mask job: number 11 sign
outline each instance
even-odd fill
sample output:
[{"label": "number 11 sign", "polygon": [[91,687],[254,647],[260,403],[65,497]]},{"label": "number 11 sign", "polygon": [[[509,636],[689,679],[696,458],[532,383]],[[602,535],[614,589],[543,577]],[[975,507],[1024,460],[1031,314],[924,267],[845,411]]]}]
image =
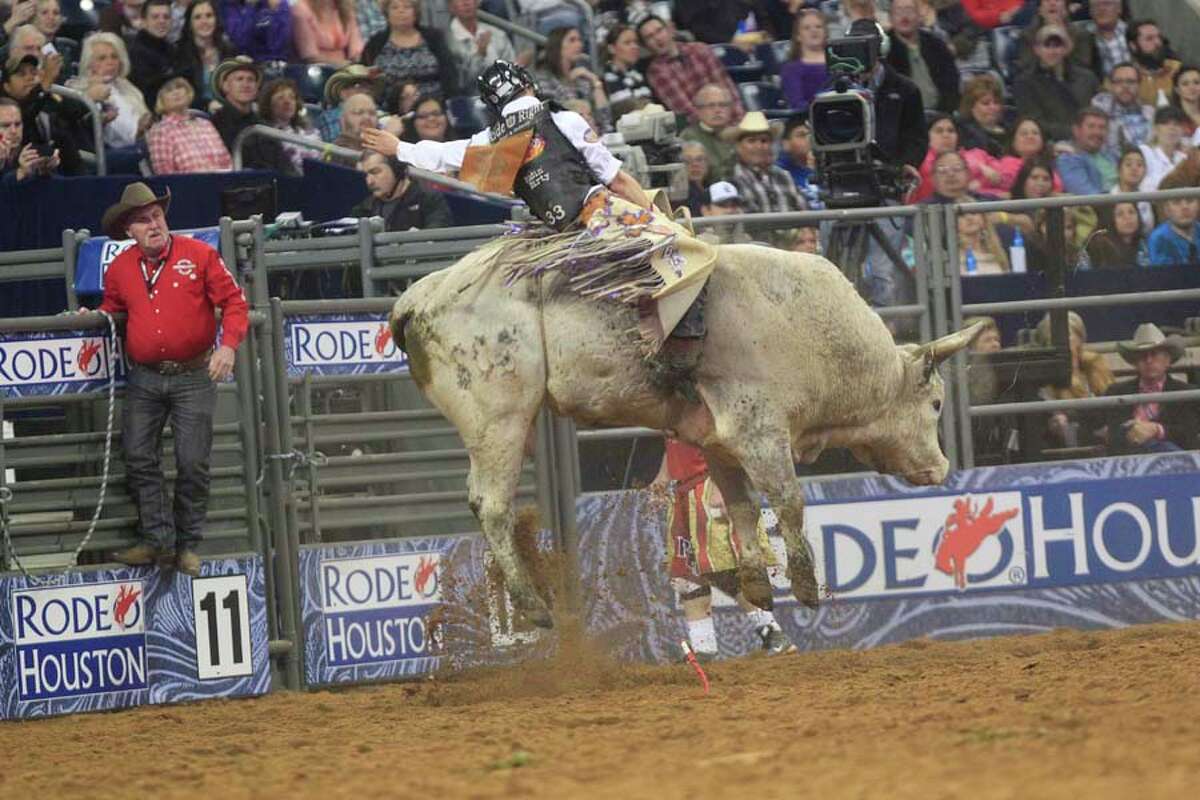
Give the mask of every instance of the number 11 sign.
[{"label": "number 11 sign", "polygon": [[205,680],[252,675],[251,644],[246,575],[227,575],[194,579],[192,583],[198,680]]}]

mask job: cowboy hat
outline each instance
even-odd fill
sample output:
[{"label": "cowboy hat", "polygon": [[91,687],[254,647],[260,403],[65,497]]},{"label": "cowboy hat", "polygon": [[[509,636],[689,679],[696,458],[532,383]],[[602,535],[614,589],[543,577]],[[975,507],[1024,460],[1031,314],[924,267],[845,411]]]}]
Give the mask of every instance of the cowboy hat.
[{"label": "cowboy hat", "polygon": [[226,77],[234,72],[241,70],[246,70],[254,72],[261,82],[262,73],[260,65],[248,56],[240,55],[221,62],[213,71],[210,80],[210,87],[213,97],[222,104],[229,104],[223,92],[222,85]]},{"label": "cowboy hat", "polygon": [[119,201],[104,212],[101,223],[101,229],[109,237],[115,239],[126,239],[124,221],[130,212],[156,204],[161,206],[165,214],[169,206],[171,196],[169,188],[163,196],[156,196],[151,188],[142,182],[135,182],[126,186]]},{"label": "cowboy hat", "polygon": [[1138,326],[1132,340],[1128,342],[1119,342],[1117,347],[1122,359],[1131,364],[1135,364],[1139,354],[1159,349],[1167,349],[1172,364],[1184,355],[1185,347],[1176,336],[1166,336],[1154,323],[1145,323]]},{"label": "cowboy hat", "polygon": [[773,139],[778,139],[782,131],[782,126],[774,121],[768,121],[764,113],[760,111],[748,111],[736,126],[730,126],[721,131],[720,137],[724,140],[730,142],[737,142],[743,137],[751,135],[768,134]]},{"label": "cowboy hat", "polygon": [[345,88],[356,83],[366,83],[371,85],[373,91],[375,82],[380,74],[380,69],[357,64],[351,64],[337,71],[329,77],[324,86],[324,103],[327,108],[337,107],[341,101],[340,92]]}]

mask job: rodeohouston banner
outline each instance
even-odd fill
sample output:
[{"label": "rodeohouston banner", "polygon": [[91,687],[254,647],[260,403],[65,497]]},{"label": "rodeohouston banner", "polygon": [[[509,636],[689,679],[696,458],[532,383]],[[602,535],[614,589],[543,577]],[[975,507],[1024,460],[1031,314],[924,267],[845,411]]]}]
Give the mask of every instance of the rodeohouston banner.
[{"label": "rodeohouston banner", "polygon": [[[867,647],[919,637],[966,638],[997,634],[1045,631],[1056,627],[1105,628],[1141,623],[1200,618],[1200,455],[1184,453],[977,469],[952,474],[944,487],[922,490],[890,478],[842,480],[807,484],[806,531],[816,559],[818,580],[829,594],[815,613],[797,605],[782,574],[775,575],[776,616],[790,639],[802,649]],[[758,644],[735,603],[714,592],[718,638],[723,655],[738,655]]]},{"label": "rodeohouston banner", "polygon": [[27,578],[13,573],[0,578],[0,719],[25,718],[210,698],[264,694],[270,688],[264,579],[261,557],[249,554],[204,560],[199,578],[147,568],[77,569]]},{"label": "rodeohouston banner", "polygon": [[[77,293],[83,295],[95,295],[103,292],[103,280],[109,266],[118,255],[133,244],[133,240],[116,240],[102,236],[90,238],[81,243],[77,253],[75,271],[75,288]],[[200,240],[216,249],[220,250],[220,233],[218,227],[181,231],[172,231],[172,235],[183,235]]]},{"label": "rodeohouston banner", "polygon": [[388,325],[386,314],[328,314],[289,316],[285,322],[284,347],[288,375],[296,376],[311,373],[321,375],[342,375],[408,371],[407,356],[395,346]]}]

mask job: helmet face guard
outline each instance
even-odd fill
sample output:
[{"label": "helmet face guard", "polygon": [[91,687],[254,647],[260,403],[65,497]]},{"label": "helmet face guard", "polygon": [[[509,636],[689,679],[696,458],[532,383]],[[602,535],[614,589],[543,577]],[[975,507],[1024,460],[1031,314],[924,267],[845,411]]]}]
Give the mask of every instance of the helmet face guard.
[{"label": "helmet face guard", "polygon": [[481,97],[490,109],[499,117],[504,106],[528,89],[535,87],[534,79],[526,69],[519,65],[500,60],[486,69],[477,80],[477,86]]}]

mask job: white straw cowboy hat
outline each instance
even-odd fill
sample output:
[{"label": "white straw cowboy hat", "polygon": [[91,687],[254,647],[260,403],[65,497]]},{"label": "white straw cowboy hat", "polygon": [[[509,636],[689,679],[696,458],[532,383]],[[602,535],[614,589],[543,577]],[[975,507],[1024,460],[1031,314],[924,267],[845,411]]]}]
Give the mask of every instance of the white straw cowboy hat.
[{"label": "white straw cowboy hat", "polygon": [[365,66],[360,64],[351,64],[339,70],[329,77],[324,86],[324,103],[327,108],[333,108],[340,105],[341,99],[340,94],[343,88],[359,83],[368,84],[373,92],[381,72],[378,68]]},{"label": "white straw cowboy hat", "polygon": [[126,217],[133,211],[153,205],[160,205],[165,215],[172,197],[168,188],[163,196],[156,196],[151,188],[142,182],[135,182],[126,186],[119,201],[107,209],[102,217],[101,230],[112,239],[126,239],[124,223]]},{"label": "white straw cowboy hat", "polygon": [[730,126],[722,130],[720,135],[723,140],[730,142],[735,142],[748,135],[769,134],[773,139],[778,139],[782,133],[783,125],[769,120],[762,111],[748,111],[736,126]]},{"label": "white straw cowboy hat", "polygon": [[262,69],[260,65],[248,56],[241,55],[223,61],[214,69],[210,78],[210,87],[213,97],[222,104],[229,103],[222,90],[222,83],[228,75],[240,70],[252,71],[261,82],[262,74]]},{"label": "white straw cowboy hat", "polygon": [[1127,342],[1119,342],[1117,346],[1120,354],[1125,361],[1131,364],[1135,364],[1139,354],[1163,348],[1169,352],[1171,364],[1180,359],[1185,353],[1185,348],[1181,341],[1175,336],[1166,336],[1154,323],[1145,323],[1138,326],[1132,340]]}]

